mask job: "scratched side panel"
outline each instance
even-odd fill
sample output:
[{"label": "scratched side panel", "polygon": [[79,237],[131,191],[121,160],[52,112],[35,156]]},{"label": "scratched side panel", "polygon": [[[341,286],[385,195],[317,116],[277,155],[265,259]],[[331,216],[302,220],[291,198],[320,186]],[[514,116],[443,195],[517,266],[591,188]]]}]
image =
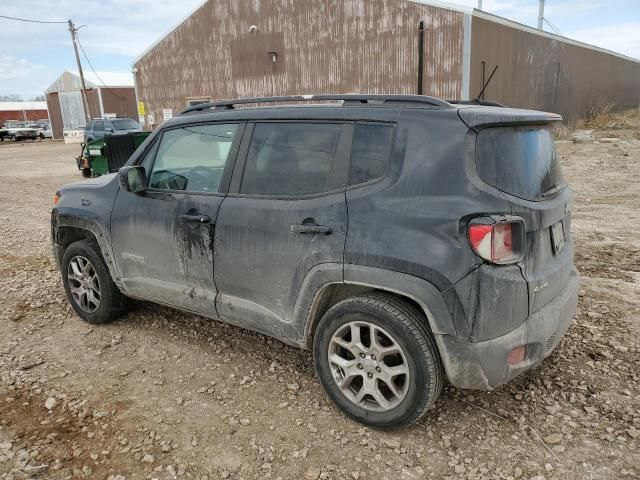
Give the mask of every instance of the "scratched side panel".
[{"label": "scratched side panel", "polygon": [[[428,94],[446,98],[460,97],[462,73],[462,13],[407,1],[385,0],[318,0],[311,2],[291,0],[217,0],[208,2],[162,41],[136,64],[137,71],[138,93],[157,124],[162,120],[162,108],[172,108],[176,113],[185,107],[187,97],[202,97],[216,99],[249,96],[313,93],[413,93],[417,92],[418,46],[418,23],[425,22],[424,92]],[[251,25],[257,26],[257,33],[248,32]],[[277,53],[275,64],[271,52]]]}]

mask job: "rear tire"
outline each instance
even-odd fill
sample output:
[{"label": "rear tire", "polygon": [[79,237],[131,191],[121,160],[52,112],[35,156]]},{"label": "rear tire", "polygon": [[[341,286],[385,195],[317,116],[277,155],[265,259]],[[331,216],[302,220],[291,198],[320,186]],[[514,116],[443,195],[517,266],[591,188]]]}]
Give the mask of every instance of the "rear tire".
[{"label": "rear tire", "polygon": [[81,240],[73,243],[66,248],[61,265],[64,286],[67,297],[72,307],[78,316],[85,321],[92,324],[106,324],[116,319],[125,312],[125,298],[113,281],[96,242],[89,240]]},{"label": "rear tire", "polygon": [[345,299],[334,306],[320,320],[314,337],[313,352],[317,374],[327,394],[347,416],[364,424],[383,429],[406,426],[418,421],[435,402],[441,392],[445,376],[440,356],[424,315],[412,305],[392,295],[383,293],[375,293]]}]

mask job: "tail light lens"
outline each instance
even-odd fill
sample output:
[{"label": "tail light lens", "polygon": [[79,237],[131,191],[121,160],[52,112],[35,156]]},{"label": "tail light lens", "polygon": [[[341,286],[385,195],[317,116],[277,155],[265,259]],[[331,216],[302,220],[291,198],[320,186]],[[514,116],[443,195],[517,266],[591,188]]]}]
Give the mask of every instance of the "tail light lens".
[{"label": "tail light lens", "polygon": [[508,264],[517,262],[522,258],[524,250],[525,229],[523,220],[519,218],[482,217],[471,221],[468,228],[468,236],[471,247],[476,254],[485,260],[497,264]]},{"label": "tail light lens", "polygon": [[54,205],[57,205],[61,196],[60,192],[56,192],[53,198],[53,201]]}]

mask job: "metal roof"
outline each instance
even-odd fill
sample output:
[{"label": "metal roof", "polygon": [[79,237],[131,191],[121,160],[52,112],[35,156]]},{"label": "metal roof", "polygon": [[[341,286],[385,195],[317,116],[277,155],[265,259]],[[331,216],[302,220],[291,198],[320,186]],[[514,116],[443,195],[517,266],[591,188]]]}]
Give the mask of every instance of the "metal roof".
[{"label": "metal roof", "polygon": [[22,102],[0,102],[0,111],[19,111],[42,110],[47,110],[47,106],[45,101],[26,101]]},{"label": "metal roof", "polygon": [[[85,82],[88,84],[92,84],[96,87],[100,87],[104,86],[109,87],[134,87],[134,82],[133,75],[129,72],[100,72],[84,71]],[[73,74],[79,77],[78,71],[72,71]]]},{"label": "metal roof", "polygon": [[[134,87],[134,82],[133,75],[129,72],[100,72],[84,71],[85,84],[87,88],[95,88],[108,87],[112,88],[119,87]],[[81,84],[78,71],[69,70],[62,73],[46,90],[47,93],[54,92],[78,90]]]}]

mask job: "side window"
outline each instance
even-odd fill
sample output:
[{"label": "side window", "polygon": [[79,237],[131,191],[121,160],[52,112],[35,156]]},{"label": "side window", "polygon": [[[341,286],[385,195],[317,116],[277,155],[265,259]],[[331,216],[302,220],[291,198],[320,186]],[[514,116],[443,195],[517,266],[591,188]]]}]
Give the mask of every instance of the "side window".
[{"label": "side window", "polygon": [[91,131],[89,130],[93,130],[93,127],[95,123],[96,122],[92,120],[90,121],[89,121],[86,127],[86,130]]},{"label": "side window", "polygon": [[385,175],[389,166],[390,158],[390,150],[393,133],[393,127],[389,126],[372,124],[356,124],[352,145],[351,157],[350,178],[349,185],[355,185],[377,179]]},{"label": "side window", "polygon": [[93,130],[98,131],[103,131],[104,129],[104,121],[100,120],[94,122]]},{"label": "side window", "polygon": [[342,124],[304,123],[257,123],[254,129],[239,193],[266,195],[295,196],[321,193],[327,191],[327,183],[342,131]]},{"label": "side window", "polygon": [[160,142],[157,138],[151,146],[144,155],[144,157],[140,163],[139,161],[139,165],[143,166],[148,177],[151,170],[152,164],[159,146]]},{"label": "side window", "polygon": [[149,178],[149,187],[158,189],[179,190],[191,192],[217,192],[220,182],[238,126],[237,124],[216,124],[210,125],[187,126],[168,130],[163,133]]}]

